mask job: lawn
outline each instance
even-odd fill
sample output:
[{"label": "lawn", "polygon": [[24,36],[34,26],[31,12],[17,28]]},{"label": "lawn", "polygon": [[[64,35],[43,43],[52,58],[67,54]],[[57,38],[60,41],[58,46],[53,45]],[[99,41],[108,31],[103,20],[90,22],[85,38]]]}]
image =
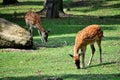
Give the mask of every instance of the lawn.
[{"label": "lawn", "polygon": [[[55,19],[50,19],[42,18],[42,24],[44,28],[50,30],[49,40],[47,44],[41,43],[40,39],[35,28],[34,33],[34,42],[42,46],[35,49],[26,50],[22,49],[23,50],[15,49],[0,49],[0,79],[5,80],[46,80],[49,78],[61,78],[64,80],[120,80],[120,9],[119,11],[120,5],[120,1],[118,0],[105,0],[100,3],[99,2],[95,4],[94,2],[85,3],[85,5],[83,5],[76,7],[71,7],[70,11],[67,11],[67,9],[65,6],[64,9],[65,13],[72,15],[70,17]],[[104,32],[104,37],[102,41],[102,51],[103,63],[99,65],[99,51],[97,46],[95,43],[96,51],[93,60],[92,64],[89,66],[87,66],[91,51],[89,45],[87,48],[85,60],[86,64],[86,68],[84,69],[76,69],[76,68],[73,61],[71,57],[69,57],[69,54],[73,54],[73,50],[75,35],[76,37],[77,32],[90,24],[96,24],[100,25]],[[16,23],[25,28],[27,28],[24,21],[24,16],[26,12],[27,12],[30,7],[34,11],[38,11],[42,9],[42,1],[36,0],[20,0],[21,2],[20,4],[16,5],[8,5],[6,6],[0,5],[0,17],[10,20],[12,22]],[[70,3],[69,0],[64,0],[65,2],[63,3]]]}]

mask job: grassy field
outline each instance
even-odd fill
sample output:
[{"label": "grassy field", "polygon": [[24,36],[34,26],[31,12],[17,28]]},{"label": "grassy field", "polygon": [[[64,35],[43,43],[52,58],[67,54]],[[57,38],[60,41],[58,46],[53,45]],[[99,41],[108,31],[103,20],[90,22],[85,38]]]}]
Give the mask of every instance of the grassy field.
[{"label": "grassy field", "polygon": [[[0,49],[0,79],[5,80],[46,80],[49,78],[56,78],[58,77],[63,79],[64,80],[120,80],[120,9],[119,11],[120,5],[120,1],[118,0],[104,0],[104,1],[84,3],[86,4],[76,7],[71,7],[71,11],[67,11],[67,9],[65,6],[64,10],[67,14],[71,14],[71,16],[66,18],[52,19],[53,20],[50,19],[42,18],[42,24],[45,28],[46,29],[51,30],[48,43],[46,44],[41,43],[40,39],[37,33],[35,31],[34,34],[34,42],[40,44],[41,46],[34,50],[27,50],[21,49],[23,50],[15,49]],[[77,70],[72,59],[73,58],[70,58],[68,54],[73,54],[73,49],[75,36],[77,32],[90,24],[96,24],[100,25],[104,32],[104,37],[102,43],[102,50],[103,62],[100,66],[99,61],[99,51],[97,46],[95,43],[96,51],[91,66],[87,66],[88,61],[91,53],[90,46],[87,47],[86,56],[85,63],[86,61],[86,68]],[[42,2],[38,0],[21,0],[20,4],[16,5],[8,5],[6,6],[0,5],[0,17],[10,20],[10,21],[18,24],[25,28],[26,28],[26,26],[24,20],[24,16],[28,9],[32,8],[33,11],[38,11],[42,9]],[[65,2],[63,3],[70,3],[69,0],[64,0]]]}]

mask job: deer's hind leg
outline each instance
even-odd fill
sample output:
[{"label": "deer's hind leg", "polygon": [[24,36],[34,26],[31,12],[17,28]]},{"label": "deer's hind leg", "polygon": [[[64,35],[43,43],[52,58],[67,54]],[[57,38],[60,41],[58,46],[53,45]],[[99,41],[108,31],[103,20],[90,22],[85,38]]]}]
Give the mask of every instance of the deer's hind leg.
[{"label": "deer's hind leg", "polygon": [[88,63],[89,66],[91,63],[94,55],[95,49],[94,44],[92,44],[90,45],[92,52],[89,62]]},{"label": "deer's hind leg", "polygon": [[102,52],[101,43],[101,39],[97,41],[97,42],[99,48],[100,56],[100,65],[102,62]]}]

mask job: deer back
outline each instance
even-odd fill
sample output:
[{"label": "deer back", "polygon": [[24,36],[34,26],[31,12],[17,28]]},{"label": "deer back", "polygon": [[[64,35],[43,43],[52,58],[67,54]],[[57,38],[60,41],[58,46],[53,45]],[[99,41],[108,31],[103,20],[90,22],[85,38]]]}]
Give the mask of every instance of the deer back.
[{"label": "deer back", "polygon": [[93,43],[98,40],[100,40],[103,36],[103,32],[101,28],[97,25],[91,25],[78,32],[77,36],[76,37],[76,44],[86,45],[92,43]]}]

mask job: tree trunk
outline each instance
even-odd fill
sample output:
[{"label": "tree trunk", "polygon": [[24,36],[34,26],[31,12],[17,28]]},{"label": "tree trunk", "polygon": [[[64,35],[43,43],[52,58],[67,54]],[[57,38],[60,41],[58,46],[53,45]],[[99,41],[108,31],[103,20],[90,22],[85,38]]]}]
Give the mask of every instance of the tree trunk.
[{"label": "tree trunk", "polygon": [[57,0],[47,0],[46,5],[46,9],[47,9],[46,13],[46,17],[49,18],[58,18],[59,17],[58,14],[58,10],[57,6],[58,8],[57,4]]},{"label": "tree trunk", "polygon": [[3,0],[3,4],[2,2],[3,5],[14,4],[18,3],[18,1],[16,0]]},{"label": "tree trunk", "polygon": [[63,1],[62,0],[58,0],[58,10],[61,12],[63,12]]},{"label": "tree trunk", "polygon": [[60,13],[64,13],[63,8],[63,0],[45,0],[44,2],[44,6],[42,10],[39,12],[44,13],[45,13],[47,19],[48,18],[56,18],[60,17]]}]

